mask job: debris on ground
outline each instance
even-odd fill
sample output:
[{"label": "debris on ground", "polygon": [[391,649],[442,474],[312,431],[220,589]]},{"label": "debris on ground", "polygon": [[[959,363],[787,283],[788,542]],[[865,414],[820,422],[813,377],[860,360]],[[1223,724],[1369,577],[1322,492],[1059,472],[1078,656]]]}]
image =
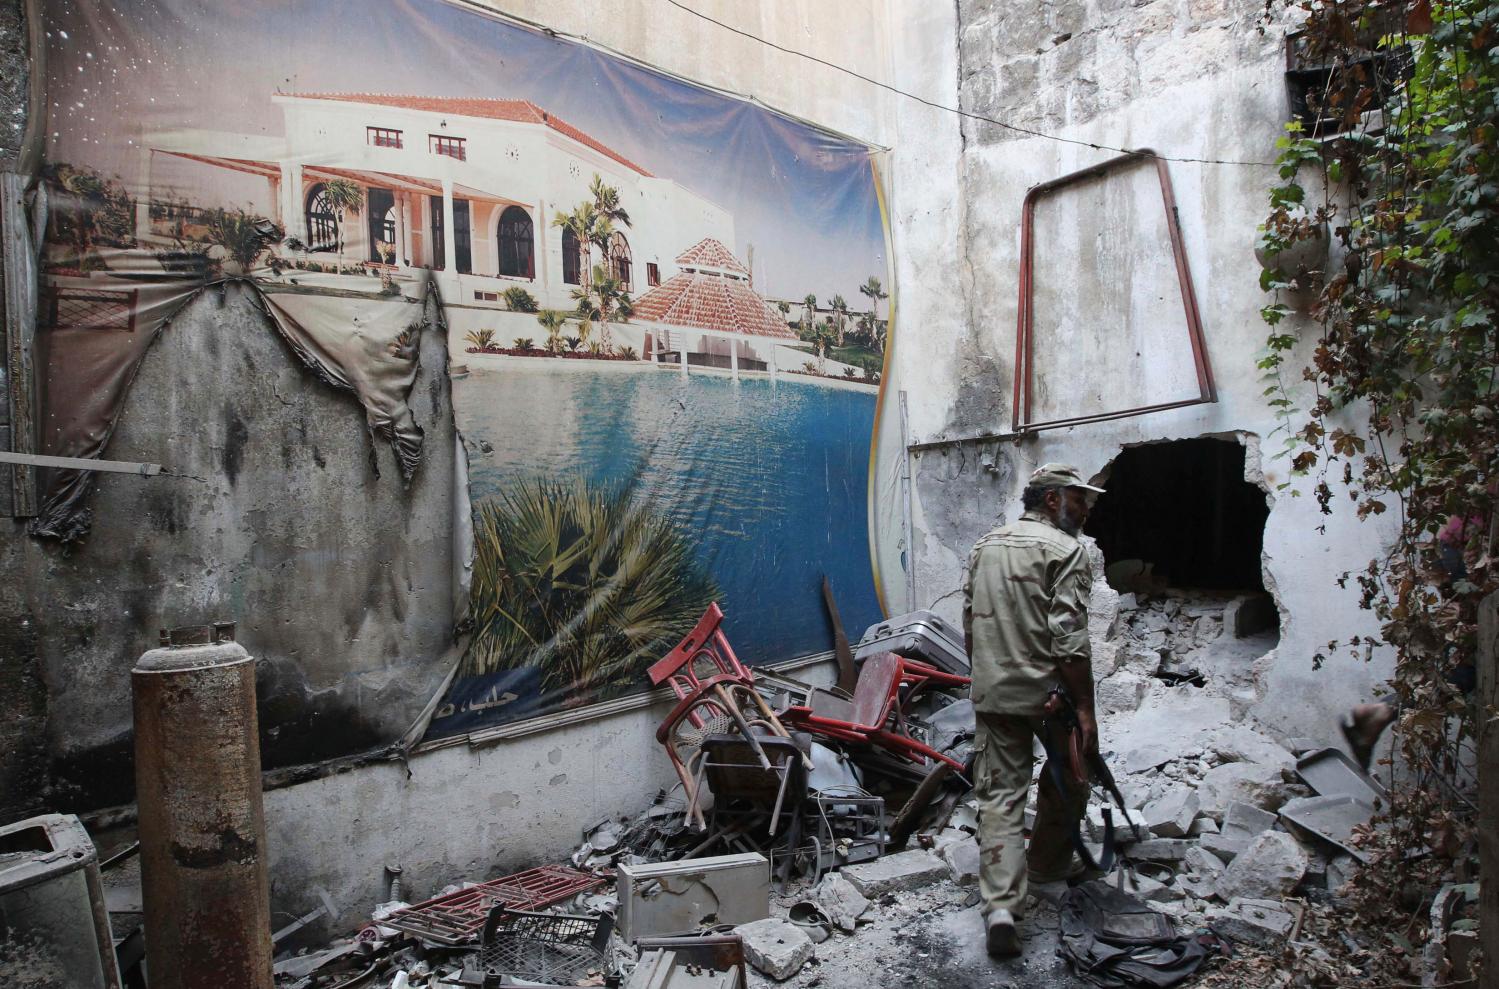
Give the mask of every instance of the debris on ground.
[{"label": "debris on ground", "polygon": [[[280,989],[360,984],[378,986],[606,985],[653,989],[920,983],[991,985],[996,963],[985,955],[977,883],[980,861],[971,775],[974,710],[966,695],[966,659],[952,629],[931,613],[902,616],[871,628],[841,664],[853,690],[817,686],[740,665],[712,607],[695,630],[651,671],[678,699],[656,734],[679,778],[634,813],[590,822],[568,861],[449,889],[424,902],[382,904],[355,938],[277,960]],[[1086,887],[1036,888],[1018,927],[1024,950],[1006,976],[1013,987],[1073,984],[1064,959],[1083,965],[1094,950],[1109,954],[1119,923],[1142,932],[1159,985],[1175,984],[1205,965],[1232,972],[1282,950],[1313,961],[1341,888],[1359,864],[1347,821],[1365,822],[1380,791],[1359,769],[1306,739],[1284,744],[1243,714],[1247,664],[1274,644],[1259,627],[1264,610],[1245,599],[1142,588],[1122,595],[1098,585],[1093,618],[1103,754],[1115,771],[1118,797],[1096,791],[1080,833],[1095,849],[1112,839],[1119,855],[1113,872]],[[1467,948],[1459,929],[1452,951]]]}]

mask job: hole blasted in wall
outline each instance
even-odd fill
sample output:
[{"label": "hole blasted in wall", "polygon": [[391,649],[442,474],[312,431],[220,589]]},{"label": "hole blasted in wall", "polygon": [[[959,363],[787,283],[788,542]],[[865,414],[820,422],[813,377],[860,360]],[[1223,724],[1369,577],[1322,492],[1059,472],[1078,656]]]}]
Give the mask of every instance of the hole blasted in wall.
[{"label": "hole blasted in wall", "polygon": [[[1257,436],[1231,433],[1128,445],[1093,480],[1109,490],[1099,496],[1084,530],[1095,558],[1093,636],[1102,661],[1096,675],[1103,682],[1119,669],[1166,683],[1212,684],[1232,700],[1235,718],[1263,697],[1262,681],[1278,643],[1282,613],[1262,543],[1271,500],[1261,469]],[[1127,690],[1101,689],[1101,693],[1120,710],[1130,710],[1145,684],[1126,676]]]}]

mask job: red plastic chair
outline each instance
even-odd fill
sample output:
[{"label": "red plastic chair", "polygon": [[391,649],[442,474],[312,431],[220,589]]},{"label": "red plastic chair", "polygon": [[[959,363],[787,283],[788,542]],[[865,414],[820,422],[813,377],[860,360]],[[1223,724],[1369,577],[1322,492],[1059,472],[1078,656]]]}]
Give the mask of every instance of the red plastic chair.
[{"label": "red plastic chair", "polygon": [[789,708],[784,719],[793,726],[836,739],[877,744],[917,763],[934,760],[948,763],[961,771],[962,764],[908,735],[905,730],[904,709],[921,691],[930,687],[951,687],[968,686],[970,678],[948,673],[929,665],[886,652],[871,656],[863,662],[853,697],[848,699],[826,690],[815,690],[808,706]]},{"label": "red plastic chair", "polygon": [[693,756],[682,753],[704,735],[735,729],[747,739],[763,769],[772,770],[772,763],[757,739],[755,726],[786,739],[790,734],[755,688],[753,674],[738,660],[720,626],[725,616],[716,603],[711,603],[692,631],[673,649],[647,671],[653,685],[668,684],[680,700],[658,727],[656,737],[663,744],[684,786],[689,803],[689,817],[696,808],[698,787],[687,765]]}]

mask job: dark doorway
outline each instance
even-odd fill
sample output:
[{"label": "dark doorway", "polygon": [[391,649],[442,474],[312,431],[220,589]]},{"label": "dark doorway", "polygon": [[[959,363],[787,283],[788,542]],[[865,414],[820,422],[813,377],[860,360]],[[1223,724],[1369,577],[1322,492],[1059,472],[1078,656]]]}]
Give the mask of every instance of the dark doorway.
[{"label": "dark doorway", "polygon": [[441,270],[446,269],[443,198],[439,196],[429,196],[429,209],[431,241],[431,253],[434,269]]},{"label": "dark doorway", "polygon": [[1152,565],[1154,576],[1175,588],[1230,591],[1262,591],[1261,556],[1263,533],[1269,511],[1265,491],[1244,480],[1245,448],[1235,441],[1205,438],[1144,445],[1125,449],[1113,462],[1084,531],[1096,539],[1109,566],[1136,559]]},{"label": "dark doorway", "polygon": [[455,241],[456,268],[459,273],[472,273],[470,205],[469,201],[455,198],[453,202],[454,235]]}]

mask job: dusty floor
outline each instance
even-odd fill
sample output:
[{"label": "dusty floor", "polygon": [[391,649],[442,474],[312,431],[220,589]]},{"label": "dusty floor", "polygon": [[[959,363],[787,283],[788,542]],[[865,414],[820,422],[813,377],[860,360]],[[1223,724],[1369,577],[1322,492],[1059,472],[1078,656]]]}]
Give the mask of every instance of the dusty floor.
[{"label": "dusty floor", "polygon": [[[945,881],[917,891],[874,899],[854,935],[837,934],[815,947],[814,959],[786,982],[776,982],[751,969],[749,985],[755,989],[843,989],[847,987],[915,987],[940,986],[944,989],[1043,989],[1086,985],[1071,975],[1063,962],[1055,956],[1057,921],[1055,910],[1041,903],[1019,925],[1025,949],[1021,957],[1001,962],[986,955],[975,887]],[[796,896],[779,898],[772,911],[781,916]]]}]

